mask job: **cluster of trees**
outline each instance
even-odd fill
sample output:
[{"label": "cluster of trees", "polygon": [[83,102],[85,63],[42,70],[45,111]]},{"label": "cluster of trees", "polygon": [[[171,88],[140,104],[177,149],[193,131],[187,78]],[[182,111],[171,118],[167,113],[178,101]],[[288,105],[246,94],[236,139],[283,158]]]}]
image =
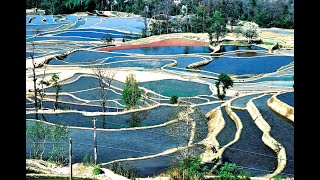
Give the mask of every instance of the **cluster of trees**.
[{"label": "cluster of trees", "polygon": [[[160,33],[169,33],[169,31],[176,31],[178,30],[188,32],[205,32],[210,25],[211,18],[214,14],[215,11],[219,10],[223,15],[225,22],[230,22],[231,26],[238,20],[254,21],[262,27],[293,28],[294,16],[294,0],[190,0],[182,0],[176,5],[173,0],[26,0],[26,8],[32,8],[36,7],[41,9],[45,9],[47,14],[64,14],[82,11],[103,10],[119,11],[137,14],[140,14],[148,18],[162,19],[164,21],[158,22],[157,26],[161,28]],[[186,20],[182,22],[169,22],[169,16],[182,15]],[[181,23],[185,23],[182,28],[174,28]]]},{"label": "cluster of trees", "polygon": [[61,164],[66,164],[68,157],[68,150],[67,141],[70,136],[70,132],[66,127],[62,126],[47,126],[40,122],[36,122],[33,124],[26,124],[26,141],[29,146],[29,158],[41,159],[48,158],[50,161]]}]

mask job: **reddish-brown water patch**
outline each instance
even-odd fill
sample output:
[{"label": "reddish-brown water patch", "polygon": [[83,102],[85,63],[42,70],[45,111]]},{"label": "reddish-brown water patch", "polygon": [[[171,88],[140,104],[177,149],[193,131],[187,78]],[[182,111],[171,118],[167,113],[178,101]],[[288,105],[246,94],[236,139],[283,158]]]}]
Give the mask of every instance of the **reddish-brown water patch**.
[{"label": "reddish-brown water patch", "polygon": [[137,48],[141,48],[155,46],[205,46],[206,44],[207,43],[195,40],[186,39],[178,38],[170,38],[172,39],[168,39],[150,43],[146,44],[134,45],[120,46],[108,47],[99,49],[99,51],[103,51],[120,50]]}]

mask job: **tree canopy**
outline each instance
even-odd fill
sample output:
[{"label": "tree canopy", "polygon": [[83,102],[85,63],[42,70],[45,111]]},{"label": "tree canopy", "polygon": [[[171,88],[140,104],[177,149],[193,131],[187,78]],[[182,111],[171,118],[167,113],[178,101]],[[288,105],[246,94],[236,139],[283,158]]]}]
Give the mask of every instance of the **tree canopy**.
[{"label": "tree canopy", "polygon": [[126,79],[123,91],[122,92],[122,99],[125,103],[127,109],[134,108],[137,104],[138,101],[141,97],[141,91],[139,88],[137,80],[135,79],[135,75],[131,73],[126,78]]},{"label": "tree canopy", "polygon": [[[222,73],[218,76],[218,81],[215,82],[215,83],[217,90],[217,95],[220,100],[223,100],[225,98],[226,90],[226,89],[230,89],[228,88],[233,87],[233,81],[229,75]],[[220,92],[220,86],[221,82],[223,84],[222,89],[223,89],[223,93]]]},{"label": "tree canopy", "polygon": [[[139,14],[147,5],[148,9],[147,17],[149,18],[156,15],[163,14],[167,16],[188,15],[188,25],[186,28],[192,32],[197,31],[200,29],[204,32],[205,19],[213,16],[216,11],[220,11],[224,18],[225,22],[230,22],[230,24],[234,24],[236,20],[254,21],[261,27],[294,28],[294,0],[216,0],[212,1],[204,0],[181,0],[180,4],[176,4],[171,0],[107,0],[109,1],[101,0],[26,0],[26,8],[33,8],[35,7],[46,10],[46,14],[65,14],[83,11],[103,10],[104,11],[119,11],[137,14]],[[201,22],[201,27],[198,29],[197,24],[191,24],[189,23],[196,20],[196,22]],[[170,30],[165,27],[165,32]]]}]

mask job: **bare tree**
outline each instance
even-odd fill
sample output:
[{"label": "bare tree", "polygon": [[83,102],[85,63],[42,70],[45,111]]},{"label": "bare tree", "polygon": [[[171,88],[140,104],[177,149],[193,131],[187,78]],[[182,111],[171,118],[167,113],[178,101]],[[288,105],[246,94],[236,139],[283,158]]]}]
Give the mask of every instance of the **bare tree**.
[{"label": "bare tree", "polygon": [[191,103],[192,99],[185,99],[184,102],[179,102],[178,106],[171,114],[171,119],[178,119],[178,122],[173,124],[174,125],[170,125],[167,131],[168,134],[184,141],[185,141],[184,145],[188,147],[187,149],[181,150],[177,158],[183,158],[191,156],[194,156],[196,152],[195,149],[190,149],[189,147],[205,138],[206,134],[206,133],[201,130],[202,127],[206,128],[206,119],[205,115],[201,112],[199,108],[195,107],[193,107]]},{"label": "bare tree", "polygon": [[37,37],[40,32],[40,30],[36,30],[35,32],[34,39],[31,43],[32,49],[31,53],[30,51],[30,55],[32,62],[32,66],[31,70],[32,68],[33,77],[34,93],[34,97],[35,113],[36,111],[35,115],[35,119],[39,120],[38,119],[38,106],[39,104],[37,96],[38,94],[39,89],[37,87],[37,82],[36,82],[37,80],[35,71],[36,69],[36,64],[34,60],[35,43]]},{"label": "bare tree", "polygon": [[161,94],[163,91],[163,86],[159,84],[158,86],[157,84],[156,90],[157,88],[158,98],[158,102],[160,103],[161,98]]},{"label": "bare tree", "polygon": [[[107,68],[94,68],[93,71],[98,80],[99,90],[99,94],[101,99],[101,103],[102,111],[105,112],[106,112],[106,103],[108,98],[108,94],[110,90],[112,81],[113,81],[116,74],[116,73],[117,72]],[[103,127],[104,129],[106,124],[105,119],[105,115],[103,115]]]},{"label": "bare tree", "polygon": [[46,74],[46,70],[47,66],[45,65],[44,64],[44,69],[42,79],[40,81],[41,89],[39,91],[39,97],[40,95],[39,104],[39,108],[42,109],[43,109],[43,102],[45,95],[46,97],[44,86],[45,84],[46,86],[50,85],[50,81],[46,81],[45,78]]}]

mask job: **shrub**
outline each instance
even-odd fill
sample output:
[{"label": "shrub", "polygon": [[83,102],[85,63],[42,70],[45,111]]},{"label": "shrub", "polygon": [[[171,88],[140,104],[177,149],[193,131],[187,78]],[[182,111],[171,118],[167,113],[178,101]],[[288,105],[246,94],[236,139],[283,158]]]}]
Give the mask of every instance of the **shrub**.
[{"label": "shrub", "polygon": [[247,172],[243,172],[243,170],[237,167],[235,164],[231,163],[225,163],[220,169],[220,171],[218,173],[218,177],[214,178],[217,180],[230,180],[228,179],[237,180],[250,180],[250,178],[251,174]]},{"label": "shrub", "polygon": [[101,169],[100,165],[96,166],[95,166],[92,173],[94,175],[98,175],[103,173],[102,169]]},{"label": "shrub", "polygon": [[178,97],[176,96],[172,96],[170,99],[170,104],[177,104],[178,102]]},{"label": "shrub", "polygon": [[287,178],[284,176],[278,175],[270,179],[275,180],[282,180]]},{"label": "shrub", "polygon": [[128,164],[121,165],[119,162],[115,162],[110,164],[109,165],[109,169],[115,173],[126,177],[130,179],[136,179],[134,178],[138,177],[138,170],[132,166],[131,166]]},{"label": "shrub", "polygon": [[173,165],[168,171],[170,178],[175,179],[182,179],[184,176],[184,179],[189,180],[197,180],[204,179],[204,173],[206,169],[206,166],[203,165],[202,166],[200,157],[188,156],[187,157],[181,160],[177,165]]},{"label": "shrub", "polygon": [[84,166],[93,166],[94,164],[94,159],[92,155],[90,156],[86,155],[83,160],[83,161]]}]

